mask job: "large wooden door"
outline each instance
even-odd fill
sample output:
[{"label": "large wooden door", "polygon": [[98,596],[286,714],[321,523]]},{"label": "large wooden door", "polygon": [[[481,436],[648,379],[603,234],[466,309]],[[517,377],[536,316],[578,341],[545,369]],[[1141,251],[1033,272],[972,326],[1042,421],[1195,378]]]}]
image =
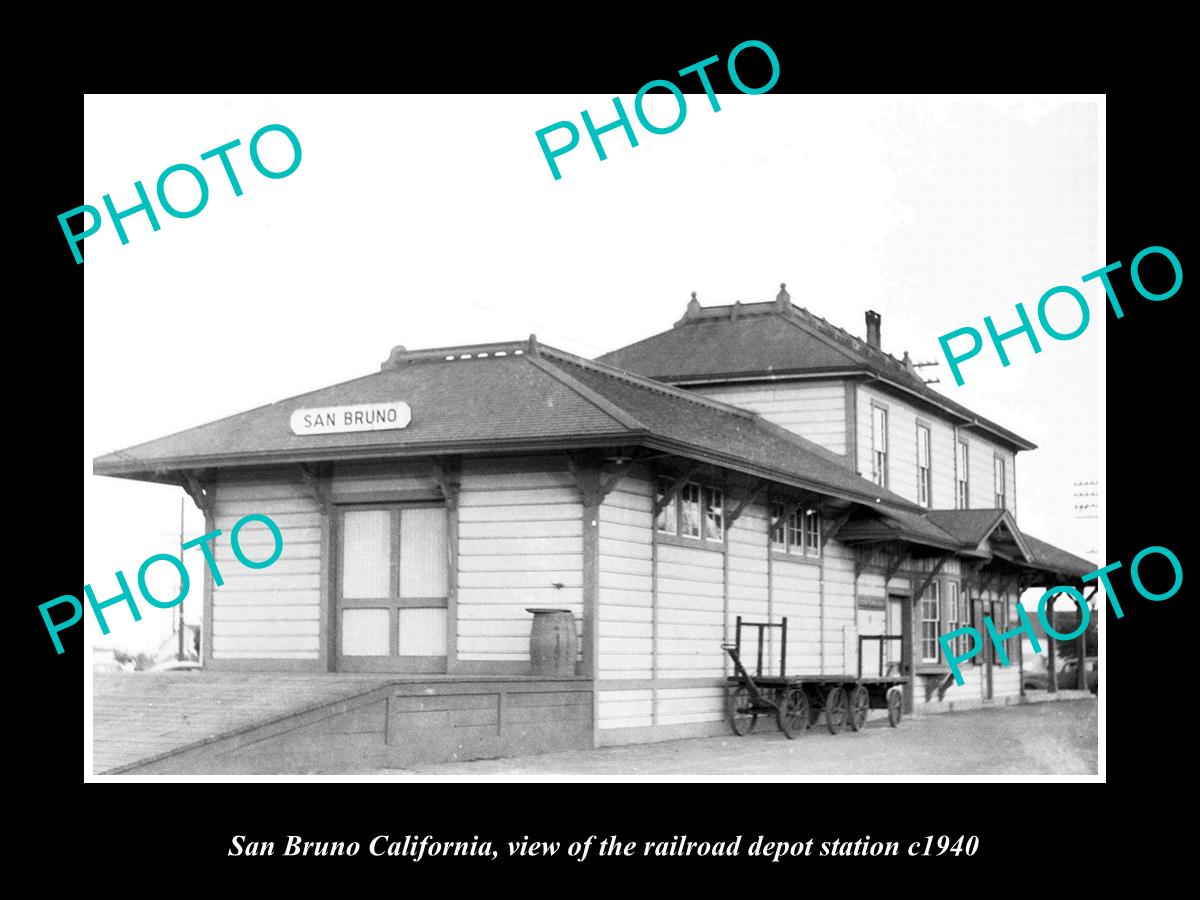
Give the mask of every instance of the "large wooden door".
[{"label": "large wooden door", "polygon": [[336,670],[351,672],[446,672],[449,621],[447,615],[449,553],[447,508],[438,504],[376,504],[340,507],[338,511],[339,546],[335,604]]}]

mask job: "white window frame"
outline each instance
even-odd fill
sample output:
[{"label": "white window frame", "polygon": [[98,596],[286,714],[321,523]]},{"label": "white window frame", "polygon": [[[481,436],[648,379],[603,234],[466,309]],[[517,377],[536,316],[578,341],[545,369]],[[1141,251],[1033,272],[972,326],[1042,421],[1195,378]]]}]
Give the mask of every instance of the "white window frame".
[{"label": "white window frame", "polygon": [[957,474],[956,497],[958,509],[969,509],[969,445],[966,440],[958,439],[956,451],[958,455],[956,462]]},{"label": "white window frame", "polygon": [[[932,449],[931,451],[932,435],[931,427],[927,424],[919,422],[916,424],[917,438],[917,456],[918,504],[927,508],[932,508],[932,486],[931,465]],[[922,459],[922,437],[924,437],[924,459]]]},{"label": "white window frame", "polygon": [[[678,535],[679,525],[677,494],[671,501],[663,506],[656,517],[655,524],[655,531],[661,534]],[[661,476],[656,479],[656,487],[655,500],[657,505],[671,485],[672,480],[665,476]]]},{"label": "white window frame", "polygon": [[[701,489],[701,527],[703,541],[711,543],[723,543],[725,534],[724,503],[723,491],[719,488],[706,486]],[[716,533],[710,534],[710,530]]]},{"label": "white window frame", "polygon": [[[795,510],[769,534],[769,544],[771,551],[777,553],[819,559],[821,555],[822,533],[821,515],[817,508],[807,509],[800,507]],[[771,521],[775,521],[782,515],[787,503],[782,501],[772,501],[771,506]]]},{"label": "white window frame", "polygon": [[803,519],[804,555],[814,558],[821,558],[821,519],[819,510],[812,509],[804,512]]},{"label": "white window frame", "polygon": [[872,413],[872,451],[871,455],[872,463],[872,481],[883,488],[888,488],[889,447],[888,434],[888,408],[872,401],[871,407]]},{"label": "white window frame", "polygon": [[[777,526],[771,530],[769,537],[770,549],[775,552],[786,553],[788,544],[787,522],[779,521]],[[785,504],[779,501],[773,501],[770,506],[771,523],[777,521],[782,515]]]},{"label": "white window frame", "polygon": [[999,453],[994,453],[994,477],[995,499],[995,508],[1007,509],[1007,473],[1006,458]]},{"label": "white window frame", "polygon": [[[654,525],[655,533],[708,545],[723,545],[725,540],[725,516],[724,493],[721,488],[688,480],[679,489],[667,504],[660,510]],[[697,533],[684,532],[684,503],[695,504]],[[659,476],[656,480],[655,502],[660,500],[673,482],[669,476]]]},{"label": "white window frame", "polygon": [[[963,609],[960,582],[950,580],[947,584],[948,591],[947,622],[946,634],[963,627]],[[956,656],[962,656],[966,649],[968,635],[959,635],[952,640],[951,646]]]},{"label": "white window frame", "polygon": [[[934,578],[927,588],[920,601],[921,641],[922,663],[937,663],[940,659],[940,651],[938,639],[942,619],[940,582]],[[928,618],[927,613],[932,608],[936,613],[936,618]],[[925,651],[932,646],[932,657]]]}]

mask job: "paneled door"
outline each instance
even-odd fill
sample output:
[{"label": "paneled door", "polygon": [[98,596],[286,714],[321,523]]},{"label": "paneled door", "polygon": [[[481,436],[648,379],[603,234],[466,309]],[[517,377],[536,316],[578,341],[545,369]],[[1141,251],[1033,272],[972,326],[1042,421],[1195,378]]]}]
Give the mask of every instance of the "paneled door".
[{"label": "paneled door", "polygon": [[446,672],[449,550],[447,509],[441,504],[378,504],[338,507],[339,548],[335,611],[336,647],[336,670],[349,672]]}]

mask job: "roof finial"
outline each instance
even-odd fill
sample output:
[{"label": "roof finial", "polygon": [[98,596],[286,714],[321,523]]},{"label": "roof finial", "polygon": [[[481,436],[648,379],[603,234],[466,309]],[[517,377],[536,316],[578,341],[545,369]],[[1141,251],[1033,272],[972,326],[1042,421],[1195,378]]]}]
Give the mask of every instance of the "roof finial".
[{"label": "roof finial", "polygon": [[539,356],[539,346],[536,334],[531,334],[529,338],[528,349],[529,356]]},{"label": "roof finial", "polygon": [[786,312],[791,312],[791,299],[786,289],[786,283],[781,283],[779,292],[777,296],[776,301],[779,311]]},{"label": "roof finial", "polygon": [[697,294],[694,290],[691,294],[691,298],[688,303],[685,314],[685,319],[693,318],[700,313],[701,307],[697,298]]},{"label": "roof finial", "polygon": [[390,352],[388,359],[381,364],[381,371],[397,368],[406,362],[407,351],[405,345],[395,345]]}]

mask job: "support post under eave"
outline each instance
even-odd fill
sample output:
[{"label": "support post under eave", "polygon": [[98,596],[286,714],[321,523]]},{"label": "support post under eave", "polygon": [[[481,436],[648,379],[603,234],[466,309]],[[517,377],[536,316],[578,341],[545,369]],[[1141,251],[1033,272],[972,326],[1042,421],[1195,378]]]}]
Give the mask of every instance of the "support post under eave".
[{"label": "support post under eave", "polygon": [[[459,495],[461,484],[461,466],[459,460],[455,459],[447,462],[433,465],[433,475],[445,503],[447,522],[447,610],[446,655],[447,673],[452,674],[459,669],[457,650],[457,618],[459,531]],[[503,706],[503,691],[498,702]]]},{"label": "support post under eave", "polygon": [[[210,566],[205,565],[203,574],[202,608],[202,627],[200,653],[201,663],[204,667],[212,663],[213,580]],[[214,499],[213,493],[205,488],[194,472],[185,470],[180,473],[181,486],[204,516],[206,534],[215,530]]]},{"label": "support post under eave", "polygon": [[582,657],[577,674],[592,678],[592,747],[599,746],[598,712],[599,700],[597,688],[599,646],[598,633],[600,615],[599,600],[599,529],[600,507],[605,496],[615,488],[629,467],[620,465],[615,471],[602,471],[599,464],[567,456],[567,466],[575,481],[582,503],[582,540],[583,628]]},{"label": "support post under eave", "polygon": [[[1048,693],[1056,693],[1058,688],[1057,681],[1057,672],[1056,649],[1057,640],[1051,635],[1048,632],[1046,636],[1049,645],[1048,654]],[[1050,614],[1049,618],[1053,626],[1053,606],[1051,602],[1049,610]]]},{"label": "support post under eave", "polygon": [[[1085,627],[1078,639],[1079,643],[1078,650],[1078,659],[1077,688],[1084,691],[1088,690],[1087,683],[1087,631]],[[1092,591],[1085,598],[1085,603],[1080,606],[1079,614],[1081,626],[1084,621],[1084,617],[1087,612],[1088,601],[1094,596],[1099,586],[1093,586]]]},{"label": "support post under eave", "polygon": [[319,627],[318,666],[322,671],[334,671],[336,656],[336,628],[335,617],[332,610],[334,590],[331,580],[335,522],[332,504],[332,471],[329,465],[316,466],[301,462],[298,467],[301,482],[318,504],[320,515]]}]

